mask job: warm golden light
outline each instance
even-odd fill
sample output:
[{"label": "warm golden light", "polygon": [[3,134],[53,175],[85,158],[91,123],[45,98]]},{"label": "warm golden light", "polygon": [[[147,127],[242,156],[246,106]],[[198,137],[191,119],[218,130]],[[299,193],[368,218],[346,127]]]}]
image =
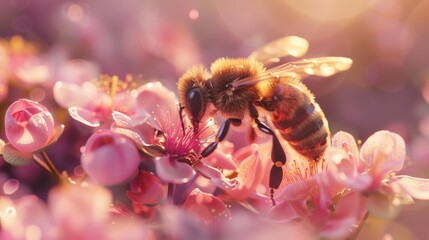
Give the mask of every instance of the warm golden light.
[{"label": "warm golden light", "polygon": [[284,0],[290,7],[303,14],[309,17],[318,19],[329,20],[335,20],[351,18],[363,12],[374,4],[378,0],[351,0],[347,1],[339,0],[327,0],[322,2],[315,0],[304,0],[300,1],[288,0]]}]

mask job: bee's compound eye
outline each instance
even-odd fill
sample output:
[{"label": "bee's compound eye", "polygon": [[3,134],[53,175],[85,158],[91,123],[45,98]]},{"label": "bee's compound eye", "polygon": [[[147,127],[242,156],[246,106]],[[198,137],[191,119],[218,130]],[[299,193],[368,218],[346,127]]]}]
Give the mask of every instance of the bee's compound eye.
[{"label": "bee's compound eye", "polygon": [[187,105],[191,115],[193,123],[194,122],[199,122],[202,118],[204,114],[205,110],[205,95],[203,90],[204,89],[196,87],[198,88],[192,88],[189,92],[187,96]]}]

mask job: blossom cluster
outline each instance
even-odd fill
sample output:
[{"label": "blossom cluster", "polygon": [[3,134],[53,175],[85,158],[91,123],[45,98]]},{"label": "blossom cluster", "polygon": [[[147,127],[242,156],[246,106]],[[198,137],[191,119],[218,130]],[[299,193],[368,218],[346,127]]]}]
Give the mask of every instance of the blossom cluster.
[{"label": "blossom cluster", "polygon": [[[206,158],[200,156],[201,151],[216,139],[220,120],[215,115],[204,118],[196,131],[188,116],[181,111],[176,94],[159,82],[148,82],[138,85],[129,75],[123,80],[116,76],[99,75],[96,65],[90,62],[64,59],[56,65],[34,45],[18,37],[0,41],[0,75],[2,100],[8,99],[8,86],[24,83],[43,88],[56,104],[34,101],[34,95],[21,96],[8,105],[4,119],[5,138],[1,152],[5,161],[14,167],[36,164],[56,178],[58,183],[50,189],[45,199],[30,193],[18,195],[20,186],[13,179],[5,180],[0,198],[0,239],[237,239],[272,239],[287,236],[294,239],[337,238],[356,238],[368,215],[386,218],[393,218],[403,205],[412,203],[414,199],[429,200],[429,180],[396,174],[403,168],[406,157],[406,147],[401,135],[385,130],[377,131],[362,144],[347,132],[335,132],[323,157],[318,161],[310,161],[293,150],[286,141],[281,141],[289,161],[282,167],[284,178],[272,198],[268,186],[270,170],[272,165],[270,150],[272,145],[271,136],[259,135],[253,143],[247,143],[244,137],[228,137]],[[58,123],[55,108],[66,109],[73,120],[79,123],[79,127],[91,129],[91,135],[84,139],[85,144],[80,149],[80,171],[59,171],[47,153],[49,149],[55,148],[67,126]],[[68,161],[69,157],[56,154],[56,161]],[[240,129],[239,136],[244,136],[247,129]],[[75,133],[75,137],[84,138],[83,134]],[[50,98],[41,98],[47,102]]]}]

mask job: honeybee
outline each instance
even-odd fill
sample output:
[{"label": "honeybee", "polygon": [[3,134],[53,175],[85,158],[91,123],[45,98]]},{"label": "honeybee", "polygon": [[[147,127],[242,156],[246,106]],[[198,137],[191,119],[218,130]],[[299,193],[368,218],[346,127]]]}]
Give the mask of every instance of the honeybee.
[{"label": "honeybee", "polygon": [[260,120],[260,112],[263,111],[282,137],[295,150],[310,161],[318,161],[323,154],[329,142],[330,134],[326,117],[310,91],[301,81],[304,76],[311,75],[326,77],[350,68],[353,60],[343,57],[322,57],[305,59],[281,64],[272,68],[265,68],[268,64],[279,62],[281,57],[287,56],[302,57],[308,49],[308,40],[294,36],[288,36],[276,40],[265,45],[245,58],[221,58],[212,63],[209,71],[201,65],[191,67],[178,81],[179,100],[182,107],[191,120],[196,132],[199,124],[207,113],[209,105],[213,105],[216,112],[226,119],[219,129],[215,141],[202,150],[200,154],[203,158],[211,154],[216,148],[219,142],[225,138],[231,125],[240,126],[245,119],[251,119],[253,126],[265,133],[272,136],[272,145],[271,156],[273,163],[270,173],[269,182],[271,198],[274,206],[274,190],[280,186],[283,176],[282,166],[286,163],[286,155],[280,142],[274,131]]}]

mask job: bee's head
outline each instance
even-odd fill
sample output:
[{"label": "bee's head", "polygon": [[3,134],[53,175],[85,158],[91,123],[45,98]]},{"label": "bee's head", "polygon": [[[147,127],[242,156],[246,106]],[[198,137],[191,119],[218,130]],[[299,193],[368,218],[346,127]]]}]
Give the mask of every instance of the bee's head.
[{"label": "bee's head", "polygon": [[184,107],[186,112],[191,119],[193,124],[200,122],[204,115],[206,111],[207,103],[209,99],[208,85],[209,73],[205,70],[203,66],[195,66],[190,69],[179,79],[178,84],[178,88],[179,98],[180,104]]}]

